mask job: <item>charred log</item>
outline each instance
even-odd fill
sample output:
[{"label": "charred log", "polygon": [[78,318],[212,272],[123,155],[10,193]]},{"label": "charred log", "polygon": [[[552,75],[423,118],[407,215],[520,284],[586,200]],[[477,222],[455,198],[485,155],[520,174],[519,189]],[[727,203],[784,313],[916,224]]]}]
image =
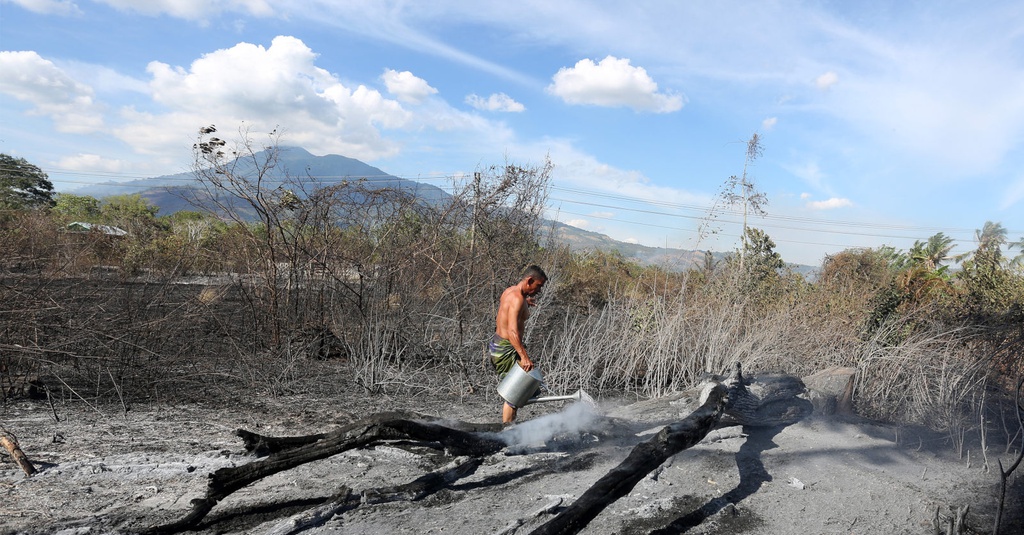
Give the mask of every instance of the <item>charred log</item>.
[{"label": "charred log", "polygon": [[[243,440],[243,445],[246,451],[261,456],[280,452],[314,443],[329,436],[348,432],[354,429],[365,427],[368,421],[381,422],[400,420],[429,421],[435,420],[428,416],[413,412],[404,411],[378,413],[366,419],[349,424],[331,432],[299,436],[280,437],[268,436],[241,429],[236,430],[235,434]],[[477,424],[466,422],[451,421],[445,423],[449,428],[469,432],[499,432],[502,428],[500,424]]]},{"label": "charred log", "polygon": [[[356,496],[347,490],[337,495],[326,504],[293,518],[290,524],[281,525],[282,532],[293,532],[313,523],[325,521],[338,512],[363,504],[402,500],[414,501],[473,473],[485,457],[503,450],[506,444],[491,433],[501,430],[497,424],[474,424],[463,422],[427,422],[423,416],[407,412],[381,413],[330,432],[299,437],[269,437],[241,430],[235,433],[242,438],[247,450],[267,457],[242,466],[220,469],[210,475],[206,497],[192,501],[192,510],[180,521],[150,529],[150,533],[175,533],[195,528],[217,503],[234,492],[267,476],[357,448],[365,448],[387,441],[409,441],[456,456],[469,456],[471,460],[451,464],[447,469],[428,474],[408,484],[366,491]],[[779,426],[792,423],[812,412],[811,402],[797,397],[806,390],[799,378],[787,376],[764,377],[752,382],[744,381],[738,362],[728,379],[708,384],[703,393],[700,407],[680,421],[668,425],[648,441],[637,445],[623,462],[595,483],[573,504],[533,532],[537,534],[578,533],[603,510],[633,489],[636,484],[670,457],[697,444],[713,429],[725,425]]]},{"label": "charred log", "polygon": [[579,499],[552,519],[533,531],[533,535],[576,534],[582,530],[604,509],[632,490],[636,484],[672,456],[697,444],[728,415],[732,420],[749,425],[777,425],[781,422],[791,423],[810,412],[810,402],[794,397],[804,389],[798,378],[781,377],[778,381],[767,381],[768,387],[760,386],[752,393],[747,387],[737,362],[731,375],[726,381],[710,384],[702,394],[702,405],[681,421],[667,426],[649,440],[636,446],[625,460],[592,485]]},{"label": "charred log", "polygon": [[293,535],[305,530],[322,525],[337,514],[353,509],[361,504],[374,504],[399,501],[414,501],[422,499],[448,486],[462,478],[472,475],[483,461],[481,457],[466,461],[454,462],[440,470],[426,474],[410,483],[393,487],[367,490],[359,494],[353,493],[350,488],[344,487],[327,502],[280,522],[268,531],[266,535]]},{"label": "charred log", "polygon": [[497,439],[458,430],[436,424],[401,419],[381,421],[379,415],[328,434],[314,442],[278,452],[260,460],[242,466],[220,469],[210,475],[206,497],[192,501],[192,512],[177,522],[153,528],[150,533],[175,533],[194,528],[213,508],[217,503],[234,492],[265,477],[314,461],[322,459],[356,448],[364,448],[379,442],[391,440],[414,440],[433,445],[454,455],[486,456],[500,450],[506,445]]},{"label": "charred log", "polygon": [[681,421],[667,426],[649,440],[636,446],[625,460],[592,485],[579,499],[552,519],[532,532],[534,535],[577,534],[606,507],[631,491],[639,481],[673,455],[700,442],[718,423],[728,402],[729,389],[719,383],[711,389],[704,404]]}]

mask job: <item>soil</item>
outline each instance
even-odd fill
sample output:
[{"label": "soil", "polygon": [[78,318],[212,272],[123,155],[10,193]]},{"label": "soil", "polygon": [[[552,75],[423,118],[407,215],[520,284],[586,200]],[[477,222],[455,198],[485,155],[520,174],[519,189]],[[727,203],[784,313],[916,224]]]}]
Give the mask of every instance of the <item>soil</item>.
[{"label": "soil", "polygon": [[[991,533],[999,481],[997,458],[1007,467],[1017,452],[989,446],[986,459],[976,452],[957,456],[945,436],[842,416],[813,415],[795,424],[779,428],[727,427],[712,431],[700,444],[671,458],[598,516],[582,532],[600,535],[662,533],[727,534],[932,534],[937,512],[943,525],[959,506],[970,505],[967,522],[974,533]],[[0,412],[2,425],[14,435],[39,472],[28,478],[7,454],[0,455],[0,533],[61,534],[135,533],[182,518],[191,508],[190,501],[205,496],[207,476],[217,469],[254,461],[234,432],[240,428],[265,435],[290,436],[323,432],[379,411],[412,410],[431,417],[484,423],[498,420],[498,403],[493,391],[460,398],[426,400],[353,396],[349,399],[282,398],[203,405],[95,406],[80,402],[51,405],[44,401],[9,401]],[[681,419],[696,406],[690,395],[679,395],[645,401],[599,400],[597,405],[563,401],[532,405],[521,409],[518,424],[500,432],[511,445],[500,453],[489,456],[473,474],[419,500],[360,505],[340,512],[301,532],[311,534],[527,534],[553,517],[663,425]],[[345,485],[357,492],[403,484],[455,460],[433,451],[396,443],[343,453],[268,477],[227,497],[204,518],[196,533],[267,533],[284,525],[289,518],[326,502]],[[1002,533],[1022,533],[1019,474],[1010,492]]]}]

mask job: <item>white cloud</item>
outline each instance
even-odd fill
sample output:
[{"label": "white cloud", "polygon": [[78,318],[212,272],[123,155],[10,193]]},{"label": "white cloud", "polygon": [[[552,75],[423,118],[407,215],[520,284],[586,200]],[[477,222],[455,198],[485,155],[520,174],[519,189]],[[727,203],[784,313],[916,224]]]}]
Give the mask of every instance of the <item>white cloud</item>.
[{"label": "white cloud", "polygon": [[553,77],[553,82],[546,90],[571,104],[581,104],[611,107],[629,107],[637,111],[664,113],[677,111],[683,107],[685,100],[682,95],[662,93],[658,93],[658,86],[642,67],[635,67],[630,64],[630,60],[608,56],[596,64],[590,59],[579,60],[573,68],[561,68]]},{"label": "white cloud", "polygon": [[762,120],[762,129],[766,131],[771,131],[776,125],[778,121],[777,117],[772,117]]},{"label": "white cloud", "polygon": [[386,69],[382,77],[389,92],[397,97],[399,101],[416,104],[418,104],[431,95],[435,94],[439,91],[432,87],[424,80],[414,75],[409,71],[404,71],[400,72],[390,69]]},{"label": "white cloud", "polygon": [[582,188],[589,192],[602,193],[625,196],[645,201],[693,205],[711,205],[712,199],[707,195],[700,195],[669,186],[653,184],[648,177],[638,171],[620,169],[601,162],[593,156],[580,151],[567,142],[555,140],[547,140],[543,145],[544,150],[556,164],[552,174],[559,183]]},{"label": "white cloud", "polygon": [[465,102],[476,109],[485,111],[508,112],[512,112],[516,113],[525,111],[525,106],[503,93],[495,93],[485,99],[475,94],[470,94],[465,98]]},{"label": "white cloud", "polygon": [[225,0],[214,2],[206,0],[96,0],[122,11],[130,11],[150,16],[165,14],[174,17],[195,21],[204,21],[223,12],[234,12],[257,16],[269,16],[275,12],[267,0]]},{"label": "white cloud", "polygon": [[828,90],[838,83],[839,78],[837,73],[830,71],[817,77],[815,81],[816,87],[820,90]]},{"label": "white cloud", "polygon": [[807,203],[807,207],[814,210],[827,210],[853,206],[853,203],[848,199],[834,197],[824,201],[812,201]]},{"label": "white cloud", "polygon": [[127,76],[109,67],[93,63],[86,63],[74,61],[69,61],[61,63],[61,68],[69,76],[93,89],[99,95],[129,92],[148,94],[149,90],[147,81]]},{"label": "white cloud", "polygon": [[125,167],[124,162],[120,160],[104,158],[100,155],[80,153],[76,155],[63,158],[57,162],[57,167],[63,170],[72,171],[80,171],[111,173],[118,173],[123,171]]},{"label": "white cloud", "polygon": [[588,230],[590,226],[590,222],[585,219],[572,219],[565,222],[568,225],[581,229]]},{"label": "white cloud", "polygon": [[824,184],[825,174],[821,169],[817,162],[811,161],[798,164],[785,165],[784,168],[788,171],[816,189],[821,190],[826,189]]},{"label": "white cloud", "polygon": [[16,4],[29,11],[40,14],[49,15],[61,15],[65,16],[72,15],[80,15],[82,12],[73,0],[3,0]]},{"label": "white cloud", "polygon": [[1000,210],[1005,210],[1012,207],[1022,200],[1024,200],[1024,178],[1019,178],[1007,187],[1000,204]]},{"label": "white cloud", "polygon": [[402,128],[410,122],[411,114],[398,103],[365,86],[347,87],[325,70],[314,65],[317,55],[300,40],[290,36],[280,36],[273,39],[270,47],[245,43],[206,54],[192,63],[188,69],[151,61],[147,69],[152,77],[149,86],[154,101],[166,109],[161,113],[123,109],[124,125],[116,134],[141,152],[160,153],[182,145],[190,140],[199,126],[213,124],[230,131],[244,122],[259,132],[281,127],[285,134],[285,143],[302,146],[316,153],[338,153],[358,159],[371,160],[395,154],[399,148],[394,142],[383,138],[380,128]]},{"label": "white cloud", "polygon": [[598,211],[596,212],[591,212],[590,216],[599,218],[610,219],[615,217],[615,213],[611,212],[606,212]]},{"label": "white cloud", "polygon": [[89,133],[101,128],[103,123],[100,109],[95,102],[93,91],[89,86],[79,83],[50,61],[31,51],[0,51],[0,92],[8,94],[21,101],[30,103],[34,108],[31,113],[48,116],[54,121],[54,126],[59,132],[74,133]]}]

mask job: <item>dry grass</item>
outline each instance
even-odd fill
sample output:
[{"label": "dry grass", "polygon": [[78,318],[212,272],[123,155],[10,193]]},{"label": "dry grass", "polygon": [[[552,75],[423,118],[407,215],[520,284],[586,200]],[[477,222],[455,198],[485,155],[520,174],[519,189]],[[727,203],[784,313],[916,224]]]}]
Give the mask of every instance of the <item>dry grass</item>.
[{"label": "dry grass", "polygon": [[[859,338],[853,325],[838,323],[810,307],[782,307],[755,310],[748,301],[735,295],[707,295],[667,300],[615,300],[591,314],[565,314],[557,332],[532,333],[541,339],[545,376],[554,389],[568,391],[578,386],[597,392],[627,392],[643,398],[657,396],[695,384],[704,374],[723,374],[735,360],[752,373],[789,373],[803,376],[830,367],[855,367],[858,371],[854,403],[860,415],[881,420],[921,424],[948,432],[956,447],[961,450],[966,432],[982,432],[980,416],[992,378],[991,361],[980,348],[977,331],[911,322],[905,319],[888,323],[868,338]],[[899,344],[891,344],[895,332],[901,335]]]}]

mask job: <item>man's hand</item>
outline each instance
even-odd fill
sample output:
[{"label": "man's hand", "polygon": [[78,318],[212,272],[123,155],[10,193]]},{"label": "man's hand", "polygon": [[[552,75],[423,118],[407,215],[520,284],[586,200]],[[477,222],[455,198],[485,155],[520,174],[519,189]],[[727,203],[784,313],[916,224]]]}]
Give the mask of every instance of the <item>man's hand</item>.
[{"label": "man's hand", "polygon": [[536,306],[536,300],[535,298],[531,296],[527,296],[525,299],[525,303],[526,302],[528,306],[532,307]]},{"label": "man's hand", "polygon": [[527,372],[531,371],[534,367],[534,363],[527,358],[522,358],[520,361],[520,365],[523,370]]}]

